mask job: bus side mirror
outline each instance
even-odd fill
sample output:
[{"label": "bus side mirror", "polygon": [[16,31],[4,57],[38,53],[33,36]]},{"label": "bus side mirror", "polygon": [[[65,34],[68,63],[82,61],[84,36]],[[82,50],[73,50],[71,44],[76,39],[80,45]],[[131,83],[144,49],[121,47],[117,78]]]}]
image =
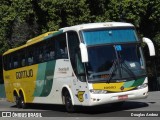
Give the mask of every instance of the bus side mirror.
[{"label": "bus side mirror", "polygon": [[146,43],[149,49],[149,52],[150,56],[155,56],[155,48],[153,42],[148,38],[143,37],[142,39],[144,43]]},{"label": "bus side mirror", "polygon": [[86,45],[84,43],[80,43],[79,47],[80,47],[81,54],[81,58],[83,63],[86,62],[88,62],[88,53]]}]

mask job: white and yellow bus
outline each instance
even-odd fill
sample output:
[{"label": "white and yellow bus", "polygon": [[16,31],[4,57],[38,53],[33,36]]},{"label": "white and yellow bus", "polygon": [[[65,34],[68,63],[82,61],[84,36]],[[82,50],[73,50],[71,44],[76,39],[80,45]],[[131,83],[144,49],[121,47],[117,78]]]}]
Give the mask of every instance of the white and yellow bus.
[{"label": "white and yellow bus", "polygon": [[145,98],[148,96],[148,79],[146,73],[145,61],[143,55],[141,45],[142,41],[146,42],[149,48],[149,52],[151,56],[155,55],[154,45],[153,45],[152,41],[147,38],[143,38],[143,40],[139,40],[133,25],[129,23],[113,22],[108,22],[104,23],[92,23],[79,25],[63,28],[58,31],[45,33],[28,41],[22,46],[6,51],[3,55],[3,71],[5,88],[7,100],[11,102],[16,102],[17,107],[25,108],[27,103],[63,104],[65,105],[68,112],[74,112],[74,106],[92,106],[110,103],[120,103],[127,100]]}]

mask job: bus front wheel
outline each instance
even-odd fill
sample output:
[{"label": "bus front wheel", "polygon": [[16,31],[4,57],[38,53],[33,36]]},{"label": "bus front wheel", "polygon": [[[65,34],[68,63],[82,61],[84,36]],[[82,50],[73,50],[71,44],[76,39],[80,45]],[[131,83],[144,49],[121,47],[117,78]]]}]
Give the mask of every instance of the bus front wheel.
[{"label": "bus front wheel", "polygon": [[64,98],[65,106],[67,111],[70,112],[70,113],[75,111],[74,108],[74,106],[73,106],[71,97],[68,91],[67,90],[64,94]]}]

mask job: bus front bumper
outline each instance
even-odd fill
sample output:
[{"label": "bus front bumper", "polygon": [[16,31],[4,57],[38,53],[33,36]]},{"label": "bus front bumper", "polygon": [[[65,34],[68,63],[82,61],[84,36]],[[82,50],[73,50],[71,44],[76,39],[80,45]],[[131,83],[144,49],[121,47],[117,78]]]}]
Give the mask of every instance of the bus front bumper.
[{"label": "bus front bumper", "polygon": [[125,101],[130,100],[136,99],[140,99],[147,98],[148,94],[148,86],[142,89],[135,90],[123,92],[115,93],[98,94],[96,94],[90,93],[90,99],[88,100],[88,104],[86,105],[92,106],[105,104],[110,103]]}]

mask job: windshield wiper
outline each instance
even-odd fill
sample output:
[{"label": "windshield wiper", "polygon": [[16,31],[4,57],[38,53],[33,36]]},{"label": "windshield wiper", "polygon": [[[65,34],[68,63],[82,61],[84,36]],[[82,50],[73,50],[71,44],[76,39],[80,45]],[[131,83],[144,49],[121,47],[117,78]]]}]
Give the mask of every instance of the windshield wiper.
[{"label": "windshield wiper", "polygon": [[[94,77],[95,76],[100,75],[104,75],[108,74],[107,80],[104,80],[108,83],[109,83],[113,75],[116,70],[116,66],[118,62],[116,61],[118,60],[114,60],[113,64],[109,71],[107,72],[108,71],[103,72],[93,73],[89,76],[90,79]],[[99,78],[96,79],[99,81]],[[104,78],[103,77],[103,79],[104,79]],[[95,81],[95,80],[94,79],[94,81]]]},{"label": "windshield wiper", "polygon": [[[132,70],[129,69],[125,62],[122,62],[122,61],[120,63],[122,65],[121,68],[126,71],[131,77],[133,77],[135,80],[137,80],[137,77],[135,75]],[[124,66],[124,67],[123,66]]]},{"label": "windshield wiper", "polygon": [[111,68],[109,76],[107,80],[105,81],[108,83],[110,83],[111,77],[112,79],[113,74],[116,70],[117,60],[114,60],[114,62]]}]

